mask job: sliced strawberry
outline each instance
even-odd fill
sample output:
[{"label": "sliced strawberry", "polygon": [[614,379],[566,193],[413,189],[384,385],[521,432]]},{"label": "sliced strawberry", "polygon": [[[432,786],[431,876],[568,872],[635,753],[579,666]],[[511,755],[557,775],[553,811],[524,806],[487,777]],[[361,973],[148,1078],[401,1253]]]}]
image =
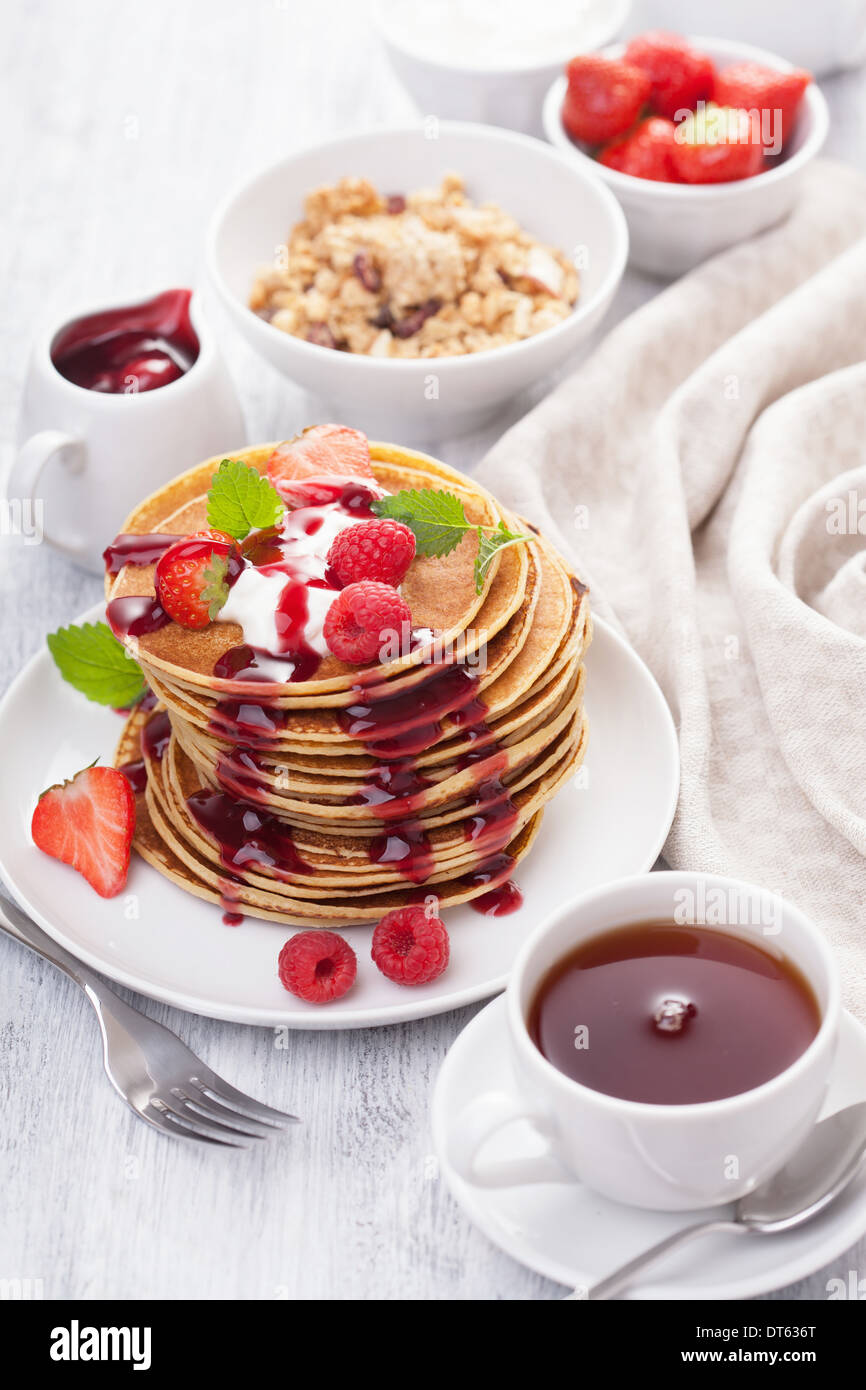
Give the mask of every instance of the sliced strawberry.
[{"label": "sliced strawberry", "polygon": [[751,177],[761,172],[763,165],[763,150],[759,131],[747,112],[737,109],[710,105],[705,111],[689,116],[677,126],[672,153],[673,165],[680,179],[691,184],[726,182]]},{"label": "sliced strawberry", "polygon": [[337,424],[325,424],[307,428],[296,438],[279,444],[268,459],[267,470],[271,482],[284,496],[288,485],[299,480],[337,476],[374,480],[367,437],[359,431]]},{"label": "sliced strawberry", "polygon": [[598,157],[600,163],[621,173],[649,180],[679,182],[679,177],[674,166],[672,155],[676,128],[673,122],[664,118],[654,116],[644,120],[632,131],[605,146]]},{"label": "sliced strawberry", "polygon": [[763,143],[768,150],[778,154],[792,133],[803,96],[812,79],[811,73],[801,69],[783,72],[752,62],[740,62],[722,71],[717,80],[716,94],[718,103],[761,113]]},{"label": "sliced strawberry", "polygon": [[135,796],[127,778],[115,768],[92,766],[77,773],[71,780],[54,786],[42,793],[33,814],[31,832],[34,842],[44,853],[71,866],[83,875],[101,897],[111,897],[120,892],[126,883],[135,823]]},{"label": "sliced strawberry", "polygon": [[694,109],[700,101],[713,100],[716,77],[715,67],[709,56],[696,50],[682,36],[660,31],[654,31],[635,37],[626,47],[624,59],[645,73],[652,85],[649,100],[654,112],[671,120],[689,109]]},{"label": "sliced strawberry", "polygon": [[568,86],[561,113],[562,123],[571,138],[591,144],[601,144],[623,133],[635,122],[650,93],[650,79],[642,72],[628,63],[594,54],[574,57],[567,66]]},{"label": "sliced strawberry", "polygon": [[234,539],[223,531],[204,530],[171,545],[158,560],[155,573],[155,586],[158,602],[166,613],[178,624],[189,629],[203,629],[213,620],[227,599],[230,583],[241,563]]}]

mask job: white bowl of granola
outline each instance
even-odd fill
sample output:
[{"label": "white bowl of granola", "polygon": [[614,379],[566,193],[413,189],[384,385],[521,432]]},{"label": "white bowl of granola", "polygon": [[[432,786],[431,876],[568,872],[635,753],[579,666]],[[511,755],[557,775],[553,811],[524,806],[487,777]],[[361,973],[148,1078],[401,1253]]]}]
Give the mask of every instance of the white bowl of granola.
[{"label": "white bowl of granola", "polygon": [[335,415],[369,431],[416,439],[443,438],[476,427],[495,414],[498,407],[560,365],[599,323],[614,296],[628,256],[628,236],[622,211],[603,182],[536,139],[490,127],[439,121],[342,137],[286,158],[235,190],[216,213],[207,239],[208,270],[235,324],[252,347],[282,373],[315,394]]}]

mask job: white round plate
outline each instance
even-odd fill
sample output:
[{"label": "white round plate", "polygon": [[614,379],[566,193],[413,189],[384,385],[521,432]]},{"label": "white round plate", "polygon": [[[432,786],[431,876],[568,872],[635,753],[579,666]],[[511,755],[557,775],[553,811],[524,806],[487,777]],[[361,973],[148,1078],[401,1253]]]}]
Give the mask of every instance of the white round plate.
[{"label": "white round plate", "polygon": [[[475,1016],[451,1046],[437,1078],[431,1111],[434,1144],[446,1185],[472,1222],[497,1246],[529,1268],[565,1286],[582,1291],[664,1237],[705,1217],[732,1215],[732,1205],[698,1212],[660,1213],[627,1206],[602,1197],[575,1180],[496,1188],[474,1187],[456,1173],[449,1160],[449,1138],[475,1098],[491,1090],[514,1093],[515,1085],[510,1063],[504,999],[499,998]],[[866,1168],[841,1197],[822,1214],[798,1229],[771,1237],[745,1239],[737,1235],[714,1235],[669,1256],[622,1296],[634,1300],[733,1300],[754,1297],[802,1279],[848,1250],[866,1230]],[[845,1012],[833,1076],[822,1116],[866,1098],[866,1028]],[[516,1122],[487,1139],[484,1149],[486,1163],[526,1157],[538,1153],[539,1139],[525,1122]]]},{"label": "white round plate", "polygon": [[[40,792],[98,758],[110,762],[122,725],[116,713],[92,704],[63,682],[46,648],[21,672],[0,705],[0,764],[4,769],[4,796],[0,805],[0,872],[30,916],[79,958],[123,985],[192,1012],[236,1022],[306,1028],[366,1027],[424,1017],[475,1002],[502,989],[518,948],[528,932],[564,900],[605,881],[650,869],[667,836],[678,794],[678,745],[669,709],[648,670],[621,638],[596,618],[594,640],[587,657],[587,707],[590,729],[585,773],[564,788],[549,807],[533,849],[516,874],[525,899],[521,910],[500,918],[483,917],[467,905],[446,912],[452,943],[451,964],[431,985],[408,988],[386,980],[370,961],[371,927],[345,929],[359,959],[358,982],[339,1002],[315,1007],[288,995],[277,978],[277,956],[292,929],[248,916],[238,928],[223,927],[219,908],[184,892],[134,855],[126,890],[114,899],[100,899],[79,875],[36,850],[28,833],[32,811]],[[82,621],[100,620],[102,611],[95,607]]]}]

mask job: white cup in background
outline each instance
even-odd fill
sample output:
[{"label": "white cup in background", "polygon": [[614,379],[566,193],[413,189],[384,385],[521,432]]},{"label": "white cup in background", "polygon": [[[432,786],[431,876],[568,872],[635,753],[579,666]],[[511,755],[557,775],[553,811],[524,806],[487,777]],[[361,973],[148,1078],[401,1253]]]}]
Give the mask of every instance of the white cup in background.
[{"label": "white cup in background", "polygon": [[194,293],[190,305],[190,318],[199,342],[199,355],[183,375],[163,386],[133,394],[110,394],[86,389],[66,379],[52,362],[52,346],[63,328],[75,319],[131,303],[128,299],[107,305],[78,307],[40,335],[32,352],[22,398],[18,431],[18,447],[6,481],[7,504],[21,507],[23,514],[39,513],[44,539],[74,562],[95,573],[103,572],[102,552],[137,503],[178,474],[206,457],[242,446],[247,441],[243,417],[234,387]]}]

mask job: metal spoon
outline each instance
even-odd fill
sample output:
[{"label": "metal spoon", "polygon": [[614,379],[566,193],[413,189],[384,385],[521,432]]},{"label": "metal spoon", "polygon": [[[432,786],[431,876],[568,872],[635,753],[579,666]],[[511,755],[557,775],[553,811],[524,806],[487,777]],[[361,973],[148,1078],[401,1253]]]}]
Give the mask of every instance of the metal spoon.
[{"label": "metal spoon", "polygon": [[659,1258],[702,1235],[715,1232],[744,1233],[767,1235],[793,1229],[814,1217],[838,1197],[860,1170],[866,1150],[866,1101],[842,1109],[815,1125],[806,1141],[791,1159],[773,1177],[736,1202],[733,1218],[707,1221],[684,1228],[658,1243],[591,1287],[588,1292],[575,1290],[563,1300],[606,1300],[617,1294]]}]

